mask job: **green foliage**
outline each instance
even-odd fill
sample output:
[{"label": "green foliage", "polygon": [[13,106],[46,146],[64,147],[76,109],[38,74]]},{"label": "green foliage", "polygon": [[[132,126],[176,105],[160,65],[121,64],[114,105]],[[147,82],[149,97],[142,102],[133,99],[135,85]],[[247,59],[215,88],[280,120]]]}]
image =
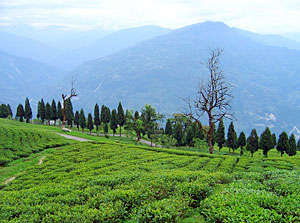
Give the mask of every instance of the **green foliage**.
[{"label": "green foliage", "polygon": [[289,139],[289,147],[287,151],[286,151],[289,156],[293,156],[296,155],[297,149],[296,140],[294,134],[291,134],[290,138]]},{"label": "green foliage", "polygon": [[67,124],[71,127],[73,126],[73,124],[74,116],[72,103],[70,99],[69,99],[67,100],[66,100],[65,104],[65,108],[66,112],[65,110]]},{"label": "green foliage", "polygon": [[43,99],[41,99],[40,106],[40,117],[42,121],[43,124],[44,122],[44,121],[46,118],[46,111],[45,104]]},{"label": "green foliage", "polygon": [[261,135],[260,139],[259,146],[263,151],[264,156],[267,157],[268,151],[273,148],[273,143],[274,145],[271,132],[269,128],[267,127],[263,133]]},{"label": "green foliage", "polygon": [[121,103],[120,101],[118,106],[117,113],[117,124],[119,125],[120,129],[120,137],[121,135],[121,129],[123,128],[121,128],[125,123],[126,119],[125,121],[125,116],[123,108]]},{"label": "green foliage", "polygon": [[3,120],[0,120],[0,166],[6,165],[10,162],[17,159],[27,157],[32,153],[38,152],[48,148],[60,146],[68,144],[65,139],[51,132],[46,131],[42,130],[31,129],[30,127],[20,126],[16,126],[12,125],[12,121],[8,122],[4,122]]},{"label": "green foliage", "polygon": [[286,132],[282,132],[279,137],[277,145],[276,149],[277,147],[277,149],[281,154],[281,156],[290,149],[289,146],[290,148],[289,140],[288,136]]},{"label": "green foliage", "polygon": [[45,118],[48,122],[48,125],[50,125],[51,115],[51,107],[49,103],[47,101],[45,108]]},{"label": "green foliage", "polygon": [[60,101],[58,101],[57,106],[57,119],[59,119],[62,123],[63,121],[63,119],[62,106]]},{"label": "green foliage", "polygon": [[74,120],[74,124],[77,128],[79,131],[79,124],[80,126],[79,117],[79,111],[76,111],[75,114]]},{"label": "green foliage", "polygon": [[116,132],[117,126],[117,113],[116,109],[113,109],[112,112],[110,124],[110,128],[113,130],[113,134],[117,133]]},{"label": "green foliage", "polygon": [[277,144],[277,141],[275,133],[273,133],[272,136],[273,148],[275,148]]},{"label": "green foliage", "polygon": [[12,117],[12,112],[11,108],[9,104],[5,105],[6,104],[1,104],[0,107],[0,118],[8,118],[9,116]]},{"label": "green foliage", "polygon": [[30,106],[30,103],[28,98],[26,98],[25,103],[25,111],[24,109],[25,114],[25,116],[24,114],[27,123],[29,123],[29,122],[32,117],[32,110]]},{"label": "green foliage", "polygon": [[79,122],[81,129],[82,127],[82,131],[83,133],[85,126],[86,128],[86,120],[85,115],[83,109],[80,110],[79,118]]},{"label": "green foliage", "polygon": [[173,131],[173,137],[176,139],[177,143],[176,145],[178,146],[182,145],[183,135],[182,124],[178,122],[179,123],[176,123],[174,128]]},{"label": "green foliage", "polygon": [[252,157],[253,157],[253,155],[257,150],[258,152],[259,145],[259,141],[258,136],[256,130],[257,129],[252,129],[250,136],[247,138],[247,142],[246,149],[250,152]]},{"label": "green foliage", "polygon": [[91,113],[88,114],[87,125],[88,130],[89,128],[90,134],[91,132],[94,127],[93,123],[93,119]]},{"label": "green foliage", "polygon": [[94,109],[94,123],[96,127],[97,132],[98,132],[98,128],[101,123],[100,120],[99,107],[97,103],[96,102]]},{"label": "green foliage", "polygon": [[238,141],[238,147],[240,147],[240,155],[243,155],[243,148],[246,144],[246,137],[244,132],[242,131],[239,136]]},{"label": "green foliage", "polygon": [[193,146],[194,131],[193,131],[192,127],[188,127],[187,131],[186,132],[186,137],[185,144],[189,146]]},{"label": "green foliage", "polygon": [[170,136],[171,134],[172,136],[172,124],[170,119],[167,119],[167,122],[165,128],[165,134]]},{"label": "green foliage", "polygon": [[20,122],[23,122],[23,119],[25,114],[24,109],[22,104],[19,104],[17,108],[16,116],[17,120],[18,118]]},{"label": "green foliage", "polygon": [[54,99],[53,98],[51,105],[51,113],[50,117],[51,115],[51,120],[54,120],[56,123],[56,121],[58,117],[57,116],[57,112],[56,103]]},{"label": "green foliage", "polygon": [[237,141],[237,135],[235,131],[233,122],[231,122],[229,126],[227,136],[227,140],[226,145],[233,150],[234,153],[234,150],[238,148]]},{"label": "green foliage", "polygon": [[219,152],[222,148],[225,142],[225,129],[224,124],[222,118],[219,122],[218,128],[216,134],[216,143],[218,144],[219,150]]},{"label": "green foliage", "polygon": [[177,141],[176,139],[171,136],[173,135],[167,135],[165,134],[161,136],[161,142],[166,148],[170,148],[176,145]]}]

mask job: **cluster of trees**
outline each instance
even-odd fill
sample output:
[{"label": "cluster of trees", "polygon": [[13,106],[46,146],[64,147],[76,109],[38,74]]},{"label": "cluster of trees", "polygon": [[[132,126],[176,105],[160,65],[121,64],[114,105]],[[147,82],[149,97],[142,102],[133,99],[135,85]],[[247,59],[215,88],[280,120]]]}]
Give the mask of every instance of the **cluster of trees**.
[{"label": "cluster of trees", "polygon": [[13,116],[11,108],[9,104],[5,105],[6,104],[1,104],[0,107],[0,118],[6,118],[11,117]]},{"label": "cluster of trees", "polygon": [[[37,113],[37,119],[40,119],[43,124],[44,124],[46,120],[49,125],[51,120],[55,123],[53,124],[56,125],[56,121],[59,120],[62,122],[63,120],[62,106],[60,101],[56,104],[55,100],[53,99],[51,103],[51,104],[47,102],[46,105],[43,99],[42,99],[38,102]],[[71,125],[72,125],[72,121],[74,117],[72,105],[71,101],[69,100],[66,107],[68,120],[70,124]]]},{"label": "cluster of trees", "polygon": [[25,118],[27,123],[29,123],[29,122],[32,118],[32,111],[29,100],[30,99],[26,98],[25,103],[25,110],[22,104],[19,104],[17,108],[16,116],[15,116],[19,121],[23,122],[24,118]]}]

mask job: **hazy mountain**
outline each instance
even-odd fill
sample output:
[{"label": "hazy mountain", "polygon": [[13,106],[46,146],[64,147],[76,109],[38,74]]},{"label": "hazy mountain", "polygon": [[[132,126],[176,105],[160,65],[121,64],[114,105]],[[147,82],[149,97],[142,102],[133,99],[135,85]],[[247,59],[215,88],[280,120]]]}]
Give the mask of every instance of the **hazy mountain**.
[{"label": "hazy mountain", "polygon": [[27,25],[14,25],[12,26],[0,26],[1,31],[20,36],[39,41],[58,49],[65,50],[70,50],[80,48],[88,45],[92,43],[98,39],[113,32],[113,30],[104,30],[100,28],[86,31],[80,31],[67,29],[67,27],[59,26],[50,26],[41,28],[37,28]]},{"label": "hazy mountain", "polygon": [[[0,50],[0,103],[10,103],[14,112],[18,103],[24,103],[25,98],[28,97],[33,100],[33,103],[36,103],[41,97],[52,98],[52,97],[46,89],[51,89],[54,84],[59,82],[57,81],[63,77],[63,73],[58,69],[46,64],[26,58],[18,57],[8,54]],[[35,112],[36,107],[33,107]]]},{"label": "hazy mountain", "polygon": [[0,50],[17,56],[30,58],[31,59],[41,61],[45,63],[52,64],[53,60],[60,54],[63,52],[50,46],[35,40],[24,37],[22,37],[7,33],[3,32],[0,32]]},{"label": "hazy mountain", "polygon": [[288,38],[289,38],[298,42],[300,42],[300,32],[295,32],[291,33],[284,33],[283,35]]},{"label": "hazy mountain", "polygon": [[295,41],[285,37],[278,35],[264,35],[255,33],[240,29],[234,28],[233,29],[233,30],[240,34],[253,40],[263,44],[272,46],[285,47],[291,49],[295,49],[300,50],[300,42]]},{"label": "hazy mountain", "polygon": [[165,34],[171,30],[156,26],[143,26],[141,27],[131,28],[118,31],[99,39],[91,44],[85,47],[75,50],[69,51],[64,54],[58,58],[56,64],[59,64],[60,61],[64,61],[61,63],[61,67],[65,69],[72,69],[81,64],[82,62],[106,56],[110,55],[119,51],[120,50],[130,47],[140,42],[151,38],[156,36]]},{"label": "hazy mountain", "polygon": [[[78,107],[84,107],[91,110],[96,102],[116,107],[119,100],[128,108],[140,109],[147,103],[154,105],[160,111],[167,114],[180,111],[182,104],[180,97],[194,96],[196,87],[199,77],[206,78],[208,73],[202,64],[209,55],[208,47],[213,48],[218,47],[224,49],[224,55],[221,59],[223,69],[227,78],[235,87],[233,92],[235,97],[233,103],[237,118],[236,124],[238,128],[248,131],[255,126],[260,132],[267,125],[276,131],[292,129],[294,125],[299,126],[300,107],[298,101],[300,97],[300,75],[300,51],[279,47],[267,46],[237,33],[234,29],[230,28],[223,23],[207,22],[196,24],[172,31],[166,35],[158,36],[116,53],[110,56],[84,63],[70,74],[78,80],[76,85],[79,95],[78,101],[76,103]],[[57,91],[62,91],[62,87]]]}]

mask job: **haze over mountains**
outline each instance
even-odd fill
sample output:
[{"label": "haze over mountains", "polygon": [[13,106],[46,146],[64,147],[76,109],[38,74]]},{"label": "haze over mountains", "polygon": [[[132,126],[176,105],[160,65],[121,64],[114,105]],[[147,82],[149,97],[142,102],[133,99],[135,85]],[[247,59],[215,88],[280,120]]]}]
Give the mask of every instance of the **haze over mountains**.
[{"label": "haze over mountains", "polygon": [[[68,59],[62,59],[60,52],[50,64],[67,70],[80,65],[71,71],[65,73],[49,65],[2,53],[0,62],[1,84],[1,103],[11,103],[14,109],[18,100],[23,103],[26,96],[32,98],[33,106],[42,97],[49,100],[53,98],[60,99],[60,95],[69,91],[69,83],[73,75],[76,80],[75,85],[79,95],[78,99],[73,103],[76,109],[83,107],[91,112],[96,102],[114,107],[121,100],[125,107],[139,109],[147,103],[152,104],[161,112],[168,114],[180,111],[183,105],[180,97],[194,96],[196,87],[199,77],[206,78],[207,72],[201,62],[205,61],[209,54],[208,48],[218,47],[225,50],[221,60],[222,66],[228,81],[235,85],[233,105],[238,121],[235,121],[238,129],[248,131],[254,127],[261,131],[266,125],[270,126],[272,131],[292,130],[294,126],[300,127],[300,107],[298,102],[300,98],[300,43],[280,36],[272,35],[262,35],[228,27],[224,24],[219,22],[206,22],[185,27],[171,31],[163,28],[151,26],[120,31],[101,38],[88,46],[72,51]],[[0,50],[19,56],[26,56],[23,51],[18,52],[1,43]],[[43,81],[30,81],[26,82],[21,77],[27,76],[44,77]],[[17,92],[13,100],[3,95],[8,87],[12,95]],[[54,78],[54,82],[48,81],[47,77]],[[28,58],[32,58],[34,54],[29,53]],[[37,88],[43,89],[43,92],[36,90]],[[33,59],[44,61],[37,57]],[[25,67],[26,63],[33,65]],[[44,47],[35,47],[40,50]]]}]

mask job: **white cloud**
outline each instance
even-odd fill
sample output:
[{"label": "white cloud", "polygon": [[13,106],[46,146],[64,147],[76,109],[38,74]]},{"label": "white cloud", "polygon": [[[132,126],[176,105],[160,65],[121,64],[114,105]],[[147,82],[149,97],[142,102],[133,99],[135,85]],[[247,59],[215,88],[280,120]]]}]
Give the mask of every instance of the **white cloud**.
[{"label": "white cloud", "polygon": [[242,0],[229,0],[225,1],[215,0],[112,0],[108,1],[102,0],[42,0],[1,0],[0,5],[0,23],[7,23],[8,21],[12,24],[16,23],[61,25],[76,28],[80,27],[93,28],[100,26],[104,28],[121,28],[151,24],[159,25],[164,27],[175,28],[207,20],[218,21],[222,21],[229,25],[263,33],[300,32],[300,4],[298,0]]}]

